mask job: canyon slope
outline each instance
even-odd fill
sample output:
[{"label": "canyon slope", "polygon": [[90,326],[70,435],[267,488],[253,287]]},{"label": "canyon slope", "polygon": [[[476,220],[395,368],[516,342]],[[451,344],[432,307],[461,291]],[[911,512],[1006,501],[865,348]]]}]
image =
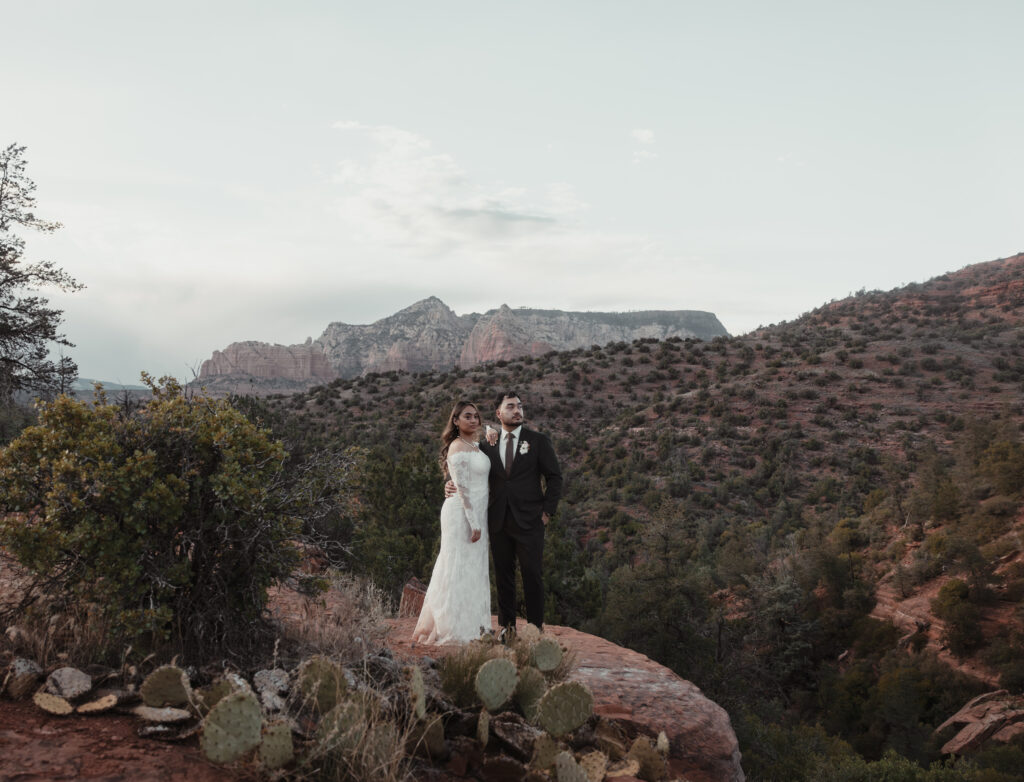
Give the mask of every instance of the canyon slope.
[{"label": "canyon slope", "polygon": [[249,341],[234,343],[216,352],[201,365],[198,383],[213,392],[266,394],[299,391],[337,379],[394,371],[421,372],[473,367],[480,364],[616,342],[646,338],[665,339],[674,337],[708,339],[729,334],[713,313],[698,311],[577,312],[521,308],[513,309],[505,305],[483,314],[458,315],[439,299],[432,296],[371,324],[355,325],[338,322],[330,323],[318,339],[288,346]]}]

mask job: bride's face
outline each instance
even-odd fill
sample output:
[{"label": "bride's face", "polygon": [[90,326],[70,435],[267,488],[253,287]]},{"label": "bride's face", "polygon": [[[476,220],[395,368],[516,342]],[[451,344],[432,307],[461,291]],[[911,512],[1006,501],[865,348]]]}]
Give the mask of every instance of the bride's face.
[{"label": "bride's face", "polygon": [[475,434],[480,425],[480,417],[478,411],[473,406],[467,406],[461,411],[456,420],[456,425],[459,431],[460,435],[468,437]]}]

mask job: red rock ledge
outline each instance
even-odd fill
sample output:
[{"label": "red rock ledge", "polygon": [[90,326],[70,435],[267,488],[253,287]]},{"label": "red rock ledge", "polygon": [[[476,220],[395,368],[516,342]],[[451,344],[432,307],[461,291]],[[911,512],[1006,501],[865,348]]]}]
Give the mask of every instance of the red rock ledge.
[{"label": "red rock ledge", "polygon": [[[576,653],[577,666],[571,678],[586,684],[594,694],[597,713],[655,733],[664,731],[671,741],[670,774],[694,782],[745,782],[737,739],[726,711],[704,696],[697,687],[644,655],[621,647],[603,639],[565,627],[547,625],[544,629]],[[386,643],[396,655],[407,659],[425,656],[436,658],[457,647],[434,646],[412,643],[411,637],[416,621],[415,616],[391,620],[392,630]]]}]

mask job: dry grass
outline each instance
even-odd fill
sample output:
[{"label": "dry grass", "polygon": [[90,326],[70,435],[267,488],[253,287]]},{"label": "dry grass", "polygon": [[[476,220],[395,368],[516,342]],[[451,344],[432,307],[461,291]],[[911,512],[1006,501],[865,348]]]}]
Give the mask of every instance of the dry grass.
[{"label": "dry grass", "polygon": [[385,593],[368,580],[334,572],[326,574],[330,586],[324,594],[314,597],[292,594],[289,599],[296,610],[281,617],[281,639],[287,645],[295,648],[302,657],[320,653],[343,662],[353,662],[382,645],[389,629],[387,620],[393,613],[393,608]]}]

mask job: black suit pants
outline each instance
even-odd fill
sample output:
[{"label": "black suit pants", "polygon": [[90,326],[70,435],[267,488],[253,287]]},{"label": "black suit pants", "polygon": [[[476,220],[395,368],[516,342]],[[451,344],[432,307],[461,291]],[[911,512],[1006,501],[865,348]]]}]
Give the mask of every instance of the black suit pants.
[{"label": "black suit pants", "polygon": [[498,621],[500,626],[514,625],[516,620],[516,596],[515,573],[517,560],[522,576],[527,620],[539,628],[543,627],[544,609],[544,591],[542,568],[545,529],[542,524],[531,530],[522,529],[509,514],[500,531],[491,534],[490,539],[494,564],[498,603]]}]

